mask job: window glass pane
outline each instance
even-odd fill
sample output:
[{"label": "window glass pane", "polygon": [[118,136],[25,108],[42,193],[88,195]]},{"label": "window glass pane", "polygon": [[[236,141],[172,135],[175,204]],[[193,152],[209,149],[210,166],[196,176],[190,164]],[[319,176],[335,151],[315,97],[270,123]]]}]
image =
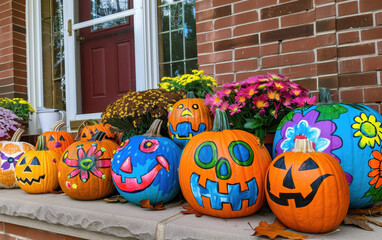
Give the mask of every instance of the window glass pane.
[{"label": "window glass pane", "polygon": [[184,6],[185,14],[185,21],[184,28],[185,40],[186,58],[192,58],[197,57],[197,50],[195,46],[197,45],[196,38],[196,31],[195,12],[195,8],[194,4],[190,4],[186,3]]},{"label": "window glass pane", "polygon": [[184,74],[184,62],[177,62],[179,63],[174,63],[172,67],[173,68],[172,71],[172,75],[175,76],[179,76],[183,74]]},{"label": "window glass pane", "polygon": [[159,13],[158,11],[159,21],[158,19],[159,28],[158,28],[160,32],[168,31],[169,29],[169,19],[170,13],[169,6],[165,6],[163,7],[158,9]]},{"label": "window glass pane", "polygon": [[179,4],[172,4],[170,8],[171,10],[171,30],[175,30],[178,29],[183,28],[183,15],[182,2],[177,3]]},{"label": "window glass pane", "polygon": [[170,46],[169,33],[164,33],[159,35],[159,42],[162,47],[160,49],[160,54],[162,58],[160,61],[161,62],[169,62],[170,60]]},{"label": "window glass pane", "polygon": [[[128,0],[91,0],[91,18],[93,19],[105,16],[124,11],[128,10],[129,8]],[[92,26],[92,31],[108,28],[122,24],[124,24],[128,23],[129,18],[127,17],[123,18],[106,22]]]},{"label": "window glass pane", "polygon": [[172,51],[172,61],[181,60],[184,58],[183,51],[184,50],[183,45],[183,31],[178,31],[176,32],[172,32],[171,35],[172,45],[171,43]]},{"label": "window glass pane", "polygon": [[186,73],[191,73],[192,71],[193,70],[198,68],[197,64],[197,60],[193,60],[191,61],[187,61],[186,64]]}]

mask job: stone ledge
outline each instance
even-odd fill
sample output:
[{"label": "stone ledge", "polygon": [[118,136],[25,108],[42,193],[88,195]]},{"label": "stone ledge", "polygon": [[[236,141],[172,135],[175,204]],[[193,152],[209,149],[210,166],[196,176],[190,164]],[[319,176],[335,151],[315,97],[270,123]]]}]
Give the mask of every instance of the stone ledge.
[{"label": "stone ledge", "polygon": [[[0,220],[4,222],[71,236],[89,239],[167,239],[175,240],[188,239],[234,240],[264,239],[252,236],[253,232],[248,223],[255,227],[262,221],[272,222],[275,218],[268,208],[264,208],[254,215],[242,218],[230,219],[223,219],[207,216],[203,216],[198,218],[193,215],[184,215],[180,213],[182,207],[175,204],[168,204],[166,210],[158,211],[144,209],[129,203],[107,203],[102,200],[92,201],[79,201],[71,199],[64,194],[41,194],[35,195],[26,193],[20,189],[0,189]],[[361,239],[366,237],[370,239],[380,239],[382,232],[382,228],[375,226],[372,232],[361,230],[355,227],[340,225],[340,232],[328,235],[319,235],[307,234],[317,239]],[[382,217],[378,217],[377,220],[382,221]]]}]

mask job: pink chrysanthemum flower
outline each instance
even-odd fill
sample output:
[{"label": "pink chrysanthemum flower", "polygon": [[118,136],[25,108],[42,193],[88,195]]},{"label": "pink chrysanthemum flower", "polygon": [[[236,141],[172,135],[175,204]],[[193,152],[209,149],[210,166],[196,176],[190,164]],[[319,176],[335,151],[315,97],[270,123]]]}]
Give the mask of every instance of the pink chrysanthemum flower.
[{"label": "pink chrysanthemum flower", "polygon": [[280,99],[280,95],[278,91],[277,90],[273,90],[269,89],[267,92],[267,95],[269,99],[271,99],[279,101]]},{"label": "pink chrysanthemum flower", "polygon": [[228,108],[230,111],[230,115],[234,115],[233,114],[241,112],[241,106],[238,104],[233,104],[228,107]]},{"label": "pink chrysanthemum flower", "polygon": [[229,102],[227,101],[223,101],[223,102],[219,108],[223,111],[227,111],[229,106]]},{"label": "pink chrysanthemum flower", "polygon": [[253,100],[253,104],[254,104],[253,108],[257,108],[259,109],[264,108],[269,106],[269,103],[267,101],[267,97],[265,96],[261,96],[257,97],[254,97]]}]

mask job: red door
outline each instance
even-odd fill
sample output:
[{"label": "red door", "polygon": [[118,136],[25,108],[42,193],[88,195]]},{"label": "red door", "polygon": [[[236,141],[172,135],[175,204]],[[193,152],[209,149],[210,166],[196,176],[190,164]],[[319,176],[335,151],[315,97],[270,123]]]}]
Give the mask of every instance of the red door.
[{"label": "red door", "polygon": [[[107,105],[121,96],[129,90],[135,90],[136,86],[135,81],[134,33],[133,18],[131,15],[123,23],[110,27],[100,26],[84,28],[80,32],[80,37],[76,38],[80,41],[81,67],[81,82],[82,104],[82,113],[92,113],[104,111]],[[91,8],[92,10],[91,0],[79,0],[80,22],[92,19]],[[132,9],[133,0],[129,0],[129,9]]]}]

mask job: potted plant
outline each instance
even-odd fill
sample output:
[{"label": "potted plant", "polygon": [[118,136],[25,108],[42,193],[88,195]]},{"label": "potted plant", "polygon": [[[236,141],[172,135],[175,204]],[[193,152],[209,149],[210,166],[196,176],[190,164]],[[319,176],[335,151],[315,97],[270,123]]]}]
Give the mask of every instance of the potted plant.
[{"label": "potted plant", "polygon": [[28,102],[21,98],[12,98],[14,99],[6,98],[0,98],[0,107],[11,110],[16,115],[20,118],[26,123],[29,121],[30,115],[34,113],[35,111],[29,102]]},{"label": "potted plant", "polygon": [[22,119],[15,115],[15,113],[10,110],[0,107],[0,139],[1,141],[6,140],[10,140],[16,130],[20,127],[21,127],[21,123]]}]

